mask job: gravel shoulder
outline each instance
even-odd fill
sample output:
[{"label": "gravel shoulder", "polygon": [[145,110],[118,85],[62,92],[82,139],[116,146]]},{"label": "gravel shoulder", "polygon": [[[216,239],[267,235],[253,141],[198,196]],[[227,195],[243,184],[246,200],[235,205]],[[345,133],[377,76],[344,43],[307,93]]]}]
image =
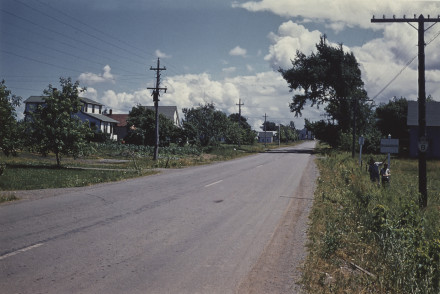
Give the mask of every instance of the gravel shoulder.
[{"label": "gravel shoulder", "polygon": [[300,186],[297,190],[291,197],[292,198],[271,240],[267,245],[263,253],[248,275],[242,281],[236,292],[242,294],[247,293],[251,294],[276,293],[303,293],[301,286],[297,283],[301,277],[301,269],[306,257],[306,249],[308,222],[308,217],[313,201],[316,179],[318,175],[318,171],[314,161],[315,157],[311,156],[305,172],[302,177]]}]

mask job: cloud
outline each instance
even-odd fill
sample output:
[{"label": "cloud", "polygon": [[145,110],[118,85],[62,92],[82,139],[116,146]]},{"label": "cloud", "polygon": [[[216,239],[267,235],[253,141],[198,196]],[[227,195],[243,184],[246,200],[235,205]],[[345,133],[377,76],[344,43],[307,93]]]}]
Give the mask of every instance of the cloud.
[{"label": "cloud", "polygon": [[227,74],[230,74],[236,71],[236,67],[229,67],[227,68],[223,68],[222,71]]},{"label": "cloud", "polygon": [[[183,118],[182,109],[195,107],[209,103],[214,103],[216,108],[228,114],[238,113],[238,104],[239,98],[245,104],[242,108],[242,114],[254,129],[259,130],[266,112],[269,121],[286,124],[293,120],[298,128],[303,126],[305,118],[309,118],[313,121],[320,118],[319,113],[316,109],[312,108],[305,109],[301,118],[295,118],[289,109],[288,105],[292,97],[286,82],[279,73],[270,71],[251,75],[215,80],[207,73],[170,76],[163,79],[163,86],[167,87],[167,92],[161,94],[160,105],[176,105],[179,111],[179,116]],[[136,104],[147,105],[153,105],[151,91],[143,89],[131,92],[122,92],[118,93],[113,90],[104,91],[102,95],[97,95],[97,101],[102,102],[108,109],[113,109],[113,113],[128,113]]]},{"label": "cloud", "polygon": [[332,1],[324,0],[262,0],[258,1],[248,1],[244,3],[234,3],[232,6],[236,8],[242,8],[252,12],[268,11],[284,17],[296,17],[301,18],[307,22],[321,23],[328,24],[330,28],[339,31],[346,27],[374,28],[378,30],[377,24],[371,24],[370,21],[373,15],[379,16],[386,15],[391,18],[393,15],[400,16],[407,15],[408,17],[413,15],[415,11],[419,14],[427,15],[435,11],[439,11],[440,5],[439,1],[419,1],[397,0],[390,1],[374,0],[367,1],[363,0],[336,0]]},{"label": "cloud", "polygon": [[103,73],[101,74],[97,74],[91,73],[89,72],[80,74],[78,78],[79,81],[85,84],[90,85],[99,83],[110,82],[114,83],[115,79],[112,73],[111,72],[111,68],[109,65],[105,65],[103,69]]},{"label": "cloud", "polygon": [[164,53],[159,50],[156,50],[155,53],[156,57],[161,58],[170,58],[173,56],[169,55],[168,55]]},{"label": "cloud", "polygon": [[315,48],[315,46],[319,39],[322,33],[316,30],[312,31],[307,30],[304,26],[294,23],[291,20],[280,25],[278,30],[278,34],[272,33],[269,34],[269,38],[273,44],[269,48],[269,53],[263,58],[269,62],[271,66],[274,70],[278,70],[280,68],[289,68],[292,66],[291,61],[295,58],[297,50],[309,55]]},{"label": "cloud", "polygon": [[230,50],[229,55],[234,56],[239,56],[246,57],[247,51],[247,50],[240,47],[241,46],[236,46],[236,47]]}]

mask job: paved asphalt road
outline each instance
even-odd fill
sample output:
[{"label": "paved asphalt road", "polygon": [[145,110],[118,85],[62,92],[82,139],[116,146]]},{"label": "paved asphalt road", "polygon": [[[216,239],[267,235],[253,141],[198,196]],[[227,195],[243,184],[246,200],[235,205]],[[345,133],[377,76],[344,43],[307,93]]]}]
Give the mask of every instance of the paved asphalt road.
[{"label": "paved asphalt road", "polygon": [[307,142],[298,146],[211,165],[166,171],[162,174],[99,186],[85,188],[80,191],[70,192],[57,196],[0,206],[0,293],[234,293],[238,285],[255,263],[274,232],[299,183],[302,174],[309,161],[315,142]]}]

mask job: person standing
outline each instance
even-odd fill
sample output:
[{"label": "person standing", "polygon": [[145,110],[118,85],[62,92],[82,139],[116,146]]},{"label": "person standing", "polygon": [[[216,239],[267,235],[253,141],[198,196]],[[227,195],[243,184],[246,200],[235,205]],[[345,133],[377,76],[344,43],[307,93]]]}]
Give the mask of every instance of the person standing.
[{"label": "person standing", "polygon": [[375,162],[373,158],[371,157],[369,161],[369,165],[368,170],[370,177],[370,179],[374,184],[377,180],[377,184],[380,188],[380,180],[379,167],[383,164],[385,163],[386,159],[382,162]]},{"label": "person standing", "polygon": [[381,178],[382,186],[388,185],[390,181],[390,171],[387,163],[384,163],[384,165],[382,169],[380,170],[380,174]]}]

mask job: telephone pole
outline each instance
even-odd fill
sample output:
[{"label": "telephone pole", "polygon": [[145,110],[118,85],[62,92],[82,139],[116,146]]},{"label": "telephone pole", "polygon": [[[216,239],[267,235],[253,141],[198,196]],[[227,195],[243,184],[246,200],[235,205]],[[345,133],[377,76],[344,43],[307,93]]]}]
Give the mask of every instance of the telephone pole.
[{"label": "telephone pole", "polygon": [[265,112],[264,119],[265,119],[264,124],[264,145],[266,149],[266,122],[267,116]]},{"label": "telephone pole", "polygon": [[239,128],[240,132],[238,142],[238,147],[241,148],[241,106],[245,104],[243,103],[241,103],[241,99],[239,99],[239,104],[235,104],[239,106]]},{"label": "telephone pole", "polygon": [[[429,15],[426,19],[422,14],[417,18],[415,14],[413,19],[407,18],[405,16],[402,18],[395,18],[395,17],[388,19],[384,17],[381,19],[371,19],[372,24],[382,22],[388,23],[401,22],[405,22],[409,24],[418,31],[418,126],[418,132],[419,143],[427,141],[426,122],[426,103],[425,80],[425,51],[424,32],[433,26],[432,25],[425,30],[424,25],[426,23],[435,23],[440,22],[440,16],[435,19],[431,19]],[[421,208],[427,208],[427,193],[426,159],[426,150],[423,148],[419,148],[418,158],[419,156],[419,194],[420,192],[419,204]],[[417,28],[411,24],[415,22],[419,24]]]},{"label": "telephone pole", "polygon": [[167,69],[165,67],[161,68],[160,67],[160,60],[158,57],[157,62],[157,66],[156,68],[150,67],[150,70],[155,70],[156,72],[156,87],[152,88],[146,88],[154,91],[152,93],[154,103],[155,111],[155,144],[154,151],[153,160],[157,160],[158,158],[159,142],[159,112],[158,108],[159,104],[159,98],[160,94],[159,91],[164,90],[165,94],[167,89],[168,88],[160,88],[160,71],[165,70]]}]

